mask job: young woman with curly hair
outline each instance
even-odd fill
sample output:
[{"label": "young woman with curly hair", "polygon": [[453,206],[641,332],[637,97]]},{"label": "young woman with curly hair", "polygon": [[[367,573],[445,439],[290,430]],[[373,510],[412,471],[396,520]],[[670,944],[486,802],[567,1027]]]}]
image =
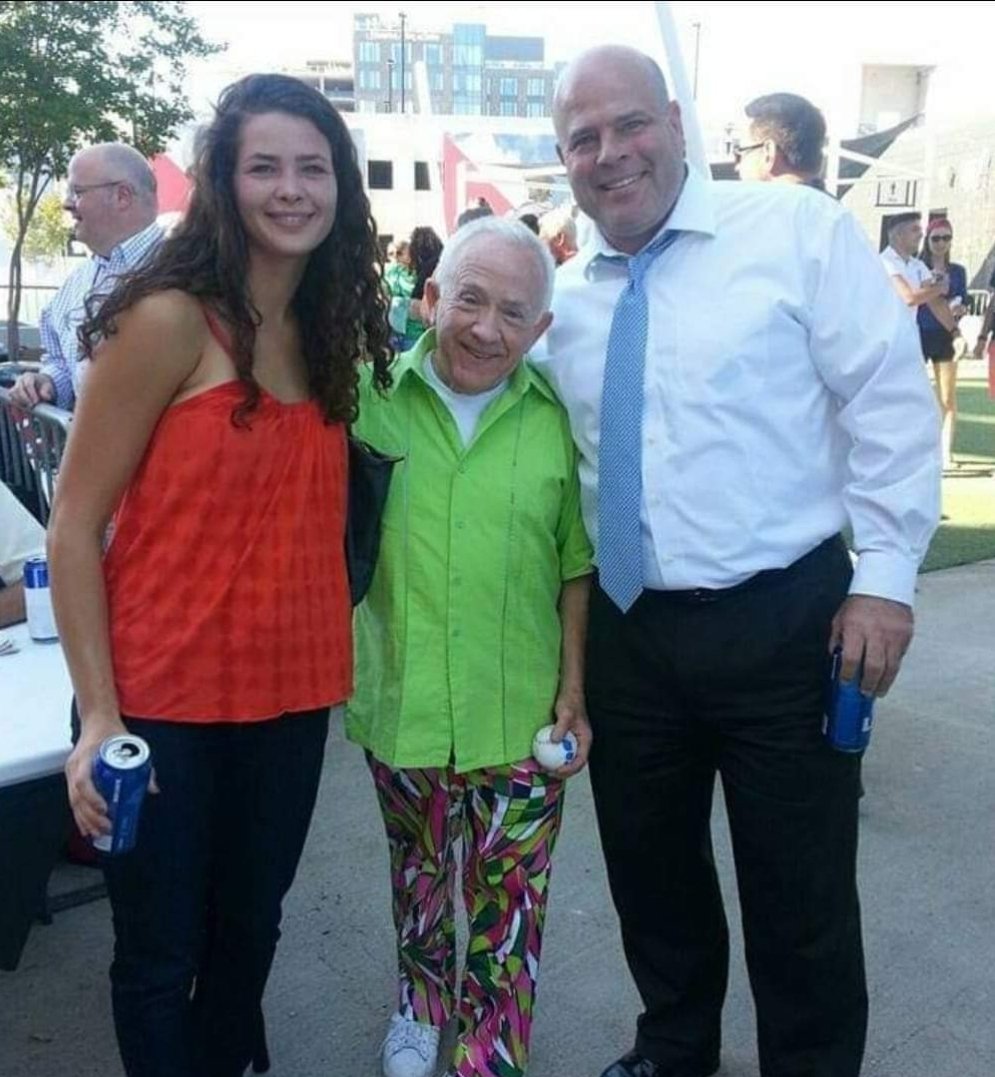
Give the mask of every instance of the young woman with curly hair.
[{"label": "young woman with curly hair", "polygon": [[[121,285],[81,330],[93,365],[78,407],[54,505],[49,547],[57,616],[79,708],[78,741],[66,767],[71,806],[82,833],[93,837],[108,829],[106,806],[90,780],[94,755],[105,738],[129,730],[148,741],[155,769],[134,852],[105,861],[116,939],[111,981],[118,1041],[128,1077],[240,1077],[255,1052],[262,996],[278,938],[282,900],[293,879],[315,802],[330,712],[352,691],[351,607],[344,555],[347,479],[347,427],[356,409],[358,366],[368,360],[379,387],[389,384],[386,313],[377,264],[376,234],[348,130],[326,99],[292,78],[249,76],[225,90],[202,144],[189,213],[152,262]],[[105,553],[102,542],[113,516],[113,534]]]}]

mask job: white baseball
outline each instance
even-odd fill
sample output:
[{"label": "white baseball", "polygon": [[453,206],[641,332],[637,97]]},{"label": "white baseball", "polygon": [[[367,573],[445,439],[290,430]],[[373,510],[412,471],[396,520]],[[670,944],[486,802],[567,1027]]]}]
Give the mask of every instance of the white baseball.
[{"label": "white baseball", "polygon": [[574,734],[568,731],[559,743],[551,742],[550,737],[556,726],[548,725],[538,730],[533,741],[533,755],[537,762],[545,769],[549,771],[555,771],[570,764],[577,758],[578,750],[578,743]]}]

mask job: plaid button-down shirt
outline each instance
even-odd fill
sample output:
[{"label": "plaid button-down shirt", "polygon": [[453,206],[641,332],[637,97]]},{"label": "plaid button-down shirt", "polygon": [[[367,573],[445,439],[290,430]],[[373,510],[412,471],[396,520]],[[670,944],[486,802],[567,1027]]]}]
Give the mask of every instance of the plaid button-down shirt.
[{"label": "plaid button-down shirt", "polygon": [[85,302],[91,294],[109,294],[121,275],[139,266],[160,243],[165,233],[157,222],[125,239],[114,248],[108,257],[94,254],[68,278],[42,313],[39,328],[44,357],[42,372],[52,378],[56,392],[55,405],[72,410],[88,363],[82,360],[77,332],[85,317]]}]

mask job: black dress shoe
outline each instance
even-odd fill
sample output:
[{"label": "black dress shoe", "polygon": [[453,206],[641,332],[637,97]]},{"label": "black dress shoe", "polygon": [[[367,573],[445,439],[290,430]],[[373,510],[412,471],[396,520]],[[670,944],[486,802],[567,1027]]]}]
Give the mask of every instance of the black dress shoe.
[{"label": "black dress shoe", "polygon": [[[617,1061],[604,1071],[601,1077],[674,1077],[675,1071],[652,1061],[633,1050]],[[718,1071],[719,1065],[715,1063],[708,1066],[701,1072],[700,1077],[710,1077]]]},{"label": "black dress shoe", "polygon": [[614,1063],[603,1073],[601,1077],[667,1077],[666,1072],[654,1062],[642,1056],[637,1051],[632,1051]]}]

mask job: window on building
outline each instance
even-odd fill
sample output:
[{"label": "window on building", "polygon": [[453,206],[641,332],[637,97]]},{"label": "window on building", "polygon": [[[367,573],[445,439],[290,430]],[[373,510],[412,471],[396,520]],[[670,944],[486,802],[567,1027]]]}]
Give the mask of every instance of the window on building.
[{"label": "window on building", "polygon": [[500,104],[499,115],[504,116],[516,116],[518,113],[517,100],[501,99]]},{"label": "window on building", "polygon": [[526,103],[526,115],[529,117],[543,117],[547,114],[544,102],[530,101]]},{"label": "window on building", "polygon": [[358,58],[361,63],[380,63],[380,47],[378,42],[360,42],[358,50],[359,54]]},{"label": "window on building", "polygon": [[[399,65],[401,61],[401,47],[400,42],[393,42],[390,46],[390,57]],[[404,63],[410,65],[412,62],[412,44],[409,42],[405,42],[404,51]]]},{"label": "window on building", "polygon": [[420,161],[414,162],[414,186],[416,191],[427,191],[431,189],[429,167],[428,162]]},{"label": "window on building", "polygon": [[433,69],[428,72],[430,89],[434,91],[444,91],[445,83],[444,71],[440,69]]},{"label": "window on building", "polygon": [[502,98],[517,98],[518,94],[518,80],[511,78],[500,78],[500,94]]},{"label": "window on building", "polygon": [[529,97],[545,99],[546,89],[545,79],[530,78],[527,82],[527,93]]},{"label": "window on building", "polygon": [[369,160],[367,165],[368,179],[368,188],[372,190],[393,190],[393,162],[380,160]]},{"label": "window on building", "polygon": [[470,67],[481,67],[483,63],[483,47],[478,45],[462,44],[454,44],[453,57],[453,66]]},{"label": "window on building", "polygon": [[433,43],[425,44],[425,61],[428,66],[440,66],[443,62],[443,52],[441,44]]},{"label": "window on building", "polygon": [[380,69],[360,69],[360,89],[367,91],[378,91],[381,87],[381,73]]}]

